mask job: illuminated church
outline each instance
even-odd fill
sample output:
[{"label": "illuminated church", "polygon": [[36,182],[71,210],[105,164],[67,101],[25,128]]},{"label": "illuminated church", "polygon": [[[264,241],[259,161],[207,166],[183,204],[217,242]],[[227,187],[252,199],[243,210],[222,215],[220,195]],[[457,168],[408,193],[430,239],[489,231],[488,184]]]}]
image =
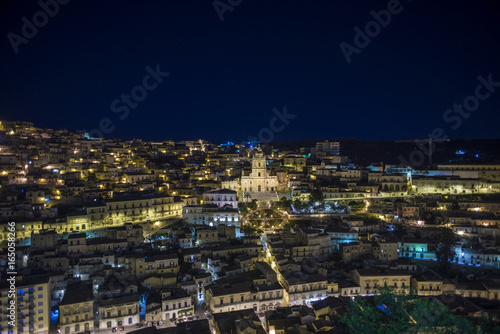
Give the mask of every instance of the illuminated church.
[{"label": "illuminated church", "polygon": [[267,170],[266,159],[262,151],[263,150],[258,149],[255,153],[252,159],[252,169],[251,173],[247,176],[243,175],[241,177],[241,188],[240,188],[243,193],[255,193],[272,192],[276,192],[277,188],[277,176],[271,176]]}]

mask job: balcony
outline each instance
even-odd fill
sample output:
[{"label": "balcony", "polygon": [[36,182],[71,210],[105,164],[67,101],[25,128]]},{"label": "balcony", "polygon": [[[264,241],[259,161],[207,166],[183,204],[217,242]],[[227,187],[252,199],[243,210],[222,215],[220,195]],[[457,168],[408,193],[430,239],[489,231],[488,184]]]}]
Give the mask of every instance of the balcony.
[{"label": "balcony", "polygon": [[28,325],[29,320],[27,319],[18,319],[18,327],[22,327]]},{"label": "balcony", "polygon": [[24,333],[29,331],[29,327],[27,326],[18,326],[17,330],[19,334],[20,333]]},{"label": "balcony", "polygon": [[267,297],[263,299],[262,298],[257,301],[261,302],[279,302],[283,300],[283,297],[281,296],[276,296],[272,295],[274,296],[270,298],[268,297]]},{"label": "balcony", "polygon": [[243,301],[239,300],[241,301],[228,302],[228,303],[226,302],[222,304],[220,304],[220,302],[214,305],[216,307],[223,307],[233,305],[248,303],[255,303],[261,300],[245,300]]},{"label": "balcony", "polygon": [[29,308],[29,303],[17,303],[17,306],[18,312]]}]

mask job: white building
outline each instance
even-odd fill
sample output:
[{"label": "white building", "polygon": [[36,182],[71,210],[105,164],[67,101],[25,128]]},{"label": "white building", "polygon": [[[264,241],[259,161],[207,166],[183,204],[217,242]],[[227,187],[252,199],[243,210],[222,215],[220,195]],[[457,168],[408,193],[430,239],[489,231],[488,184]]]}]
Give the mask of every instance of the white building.
[{"label": "white building", "polygon": [[236,191],[227,189],[221,189],[219,190],[214,190],[203,194],[203,204],[214,204],[219,207],[223,207],[238,208],[237,193]]},{"label": "white building", "polygon": [[255,153],[255,154],[252,160],[252,169],[251,174],[247,176],[241,175],[241,190],[243,193],[262,192],[275,192],[277,189],[277,176],[271,176],[267,170],[266,159],[262,151],[260,150]]},{"label": "white building", "polygon": [[220,207],[214,204],[205,204],[203,205],[191,205],[183,207],[183,218],[188,224],[201,225],[218,226],[219,224],[223,224],[231,226],[236,226],[239,230],[240,224],[238,208]]}]

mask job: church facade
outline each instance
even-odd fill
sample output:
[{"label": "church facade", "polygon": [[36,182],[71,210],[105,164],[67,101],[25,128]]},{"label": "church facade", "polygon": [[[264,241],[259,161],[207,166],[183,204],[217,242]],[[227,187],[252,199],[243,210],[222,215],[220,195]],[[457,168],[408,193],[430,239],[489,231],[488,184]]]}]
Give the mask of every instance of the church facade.
[{"label": "church facade", "polygon": [[247,176],[241,175],[241,187],[240,189],[242,193],[269,192],[275,192],[277,189],[277,176],[271,176],[267,169],[266,159],[262,151],[258,150],[255,154],[252,160],[252,169],[251,174]]}]

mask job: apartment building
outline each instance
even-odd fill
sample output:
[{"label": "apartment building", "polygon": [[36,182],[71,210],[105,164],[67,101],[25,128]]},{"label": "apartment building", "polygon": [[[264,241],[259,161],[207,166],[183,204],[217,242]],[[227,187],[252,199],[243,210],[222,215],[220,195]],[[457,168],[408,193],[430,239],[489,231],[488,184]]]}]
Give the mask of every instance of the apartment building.
[{"label": "apartment building", "polygon": [[351,271],[351,277],[355,283],[359,285],[361,289],[360,294],[362,295],[377,294],[377,287],[383,287],[388,286],[392,287],[399,292],[407,291],[410,287],[410,281],[411,275],[408,271],[400,269],[388,269],[384,271],[374,268],[368,269],[356,269]]},{"label": "apartment building", "polygon": [[412,179],[412,192],[417,193],[427,193],[431,194],[435,193],[446,194],[468,194],[483,193],[489,191],[489,184],[486,182],[479,179],[465,179],[457,176],[441,177],[440,176],[432,177],[414,176]]},{"label": "apartment building", "polygon": [[439,295],[443,293],[443,278],[437,275],[427,273],[425,274],[413,274],[411,280],[411,286],[414,290],[417,295],[422,296],[433,296]]},{"label": "apartment building", "polygon": [[93,289],[91,283],[77,280],[76,282],[68,283],[67,289],[63,299],[59,304],[59,324],[60,332],[66,334],[73,333],[88,332],[94,329],[94,321],[95,317]]},{"label": "apartment building", "polygon": [[221,224],[233,225],[239,228],[240,226],[240,220],[238,208],[224,207],[220,207],[216,204],[204,204],[202,205],[188,205],[183,207],[182,212],[182,217],[188,224],[199,225],[206,225],[215,227]]},{"label": "apartment building", "polygon": [[207,192],[203,194],[203,204],[211,204],[216,205],[219,207],[223,207],[238,208],[237,191],[233,190],[225,189],[217,189],[219,190],[214,190]]},{"label": "apartment building", "polygon": [[398,245],[399,251],[399,257],[408,257],[412,258],[428,260],[432,260],[436,258],[435,251],[437,246],[436,242],[430,239],[426,239],[422,238],[421,239],[405,237]]},{"label": "apartment building", "polygon": [[290,273],[285,275],[283,283],[284,285],[284,293],[283,306],[301,305],[310,305],[310,303],[328,297],[328,279],[322,275],[318,274],[312,275],[305,274],[299,275],[295,273]]},{"label": "apartment building", "polygon": [[345,243],[358,242],[358,232],[348,227],[340,226],[336,226],[331,224],[325,228],[325,233],[330,236],[331,242],[333,248],[339,249],[340,244]]},{"label": "apartment building", "polygon": [[192,316],[194,313],[194,306],[192,302],[192,296],[188,294],[185,290],[181,289],[176,289],[166,288],[161,291],[162,300],[163,320],[177,319],[186,316]]},{"label": "apartment building", "polygon": [[252,287],[246,282],[239,283],[221,286],[206,287],[207,297],[207,301],[213,313],[218,313],[249,309],[256,311],[263,311],[282,306],[284,296],[283,289],[279,283],[263,280],[262,284],[258,284]]},{"label": "apartment building", "polygon": [[[49,334],[50,318],[51,311],[50,294],[49,275],[33,275],[25,278],[19,276],[15,283],[16,293],[16,321],[15,330],[19,333],[24,333]],[[8,325],[9,319],[5,316],[9,314],[7,308],[10,304],[9,295],[10,285],[7,281],[3,281],[0,285],[0,308],[2,316],[0,320],[0,334],[13,334]]]},{"label": "apartment building", "polygon": [[101,299],[98,301],[99,323],[99,328],[110,328],[135,324],[139,322],[139,296],[136,294],[118,297],[113,297],[105,299]]}]

